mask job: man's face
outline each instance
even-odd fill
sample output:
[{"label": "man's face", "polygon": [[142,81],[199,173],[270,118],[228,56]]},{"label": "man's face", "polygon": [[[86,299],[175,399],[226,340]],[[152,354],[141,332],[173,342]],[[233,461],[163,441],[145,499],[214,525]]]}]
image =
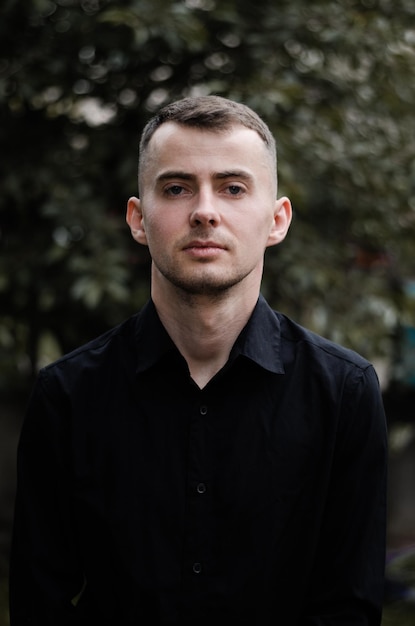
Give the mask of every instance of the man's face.
[{"label": "man's face", "polygon": [[276,201],[276,181],[272,159],[259,135],[254,131],[238,125],[225,132],[201,130],[167,122],[156,131],[148,145],[144,169],[140,175],[141,199],[130,199],[127,217],[134,239],[149,246],[153,262],[153,281],[167,282],[188,293],[215,295],[235,286],[261,280],[264,248],[283,240],[291,218],[289,202],[286,198]]}]

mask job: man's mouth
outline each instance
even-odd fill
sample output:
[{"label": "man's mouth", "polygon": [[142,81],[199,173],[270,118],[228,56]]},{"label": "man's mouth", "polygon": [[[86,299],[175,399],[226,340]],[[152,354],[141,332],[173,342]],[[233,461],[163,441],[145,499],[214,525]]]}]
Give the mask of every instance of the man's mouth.
[{"label": "man's mouth", "polygon": [[202,258],[216,255],[220,253],[226,249],[225,246],[214,241],[195,240],[188,243],[183,247],[184,251],[185,251],[191,255]]}]

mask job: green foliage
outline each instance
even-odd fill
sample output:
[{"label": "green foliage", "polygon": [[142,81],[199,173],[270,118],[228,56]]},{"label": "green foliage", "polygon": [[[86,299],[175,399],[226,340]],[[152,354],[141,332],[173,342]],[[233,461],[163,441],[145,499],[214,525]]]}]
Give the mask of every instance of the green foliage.
[{"label": "green foliage", "polygon": [[0,298],[0,389],[23,389],[39,365],[86,340],[129,315],[148,298],[148,252],[131,241],[123,220],[127,196],[136,193],[137,143],[142,126],[154,110],[167,101],[191,93],[217,93],[246,102],[263,115],[275,133],[279,148],[280,192],[291,196],[296,214],[291,234],[279,249],[268,253],[264,290],[274,305],[315,329],[372,357],[390,353],[390,335],[398,321],[413,321],[413,302],[402,291],[402,282],[414,275],[415,202],[414,113],[415,11],[412,0],[284,0],[280,2],[240,0],[6,0],[0,10],[0,140],[2,148],[0,210],[1,217]]},{"label": "green foliage", "polygon": [[390,605],[386,606],[383,613],[382,626],[413,626],[415,619],[415,608],[412,604],[405,602],[397,602]]}]

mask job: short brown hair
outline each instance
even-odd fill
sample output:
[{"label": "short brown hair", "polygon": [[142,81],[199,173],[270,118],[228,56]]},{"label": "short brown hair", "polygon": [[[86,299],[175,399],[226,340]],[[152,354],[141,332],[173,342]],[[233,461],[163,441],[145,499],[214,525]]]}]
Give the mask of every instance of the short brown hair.
[{"label": "short brown hair", "polygon": [[191,127],[219,132],[228,130],[235,125],[241,125],[257,132],[267,148],[276,168],[276,145],[275,140],[267,124],[248,106],[219,96],[209,95],[207,96],[187,97],[164,106],[154,117],[149,120],[142,132],[140,143],[140,155],[139,164],[141,169],[146,149],[154,133],[163,123],[172,122]]}]

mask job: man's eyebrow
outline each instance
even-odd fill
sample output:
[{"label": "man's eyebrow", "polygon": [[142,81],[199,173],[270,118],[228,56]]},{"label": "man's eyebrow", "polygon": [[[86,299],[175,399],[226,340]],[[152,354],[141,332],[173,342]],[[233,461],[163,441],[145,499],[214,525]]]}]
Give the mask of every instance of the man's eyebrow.
[{"label": "man's eyebrow", "polygon": [[[234,178],[248,181],[252,181],[254,177],[251,173],[245,170],[226,170],[213,173],[212,178],[219,180]],[[183,180],[193,180],[197,177],[195,175],[185,171],[175,170],[167,170],[169,171],[161,172],[157,177],[157,182],[162,182],[166,180],[176,179]]]},{"label": "man's eyebrow", "polygon": [[233,178],[240,179],[248,181],[252,181],[254,177],[251,173],[245,170],[228,170],[224,171],[215,173],[213,177],[220,180],[222,179]]},{"label": "man's eyebrow", "polygon": [[185,180],[194,180],[195,176],[187,172],[183,171],[171,170],[160,173],[155,180],[162,182],[166,180],[176,179]]}]

